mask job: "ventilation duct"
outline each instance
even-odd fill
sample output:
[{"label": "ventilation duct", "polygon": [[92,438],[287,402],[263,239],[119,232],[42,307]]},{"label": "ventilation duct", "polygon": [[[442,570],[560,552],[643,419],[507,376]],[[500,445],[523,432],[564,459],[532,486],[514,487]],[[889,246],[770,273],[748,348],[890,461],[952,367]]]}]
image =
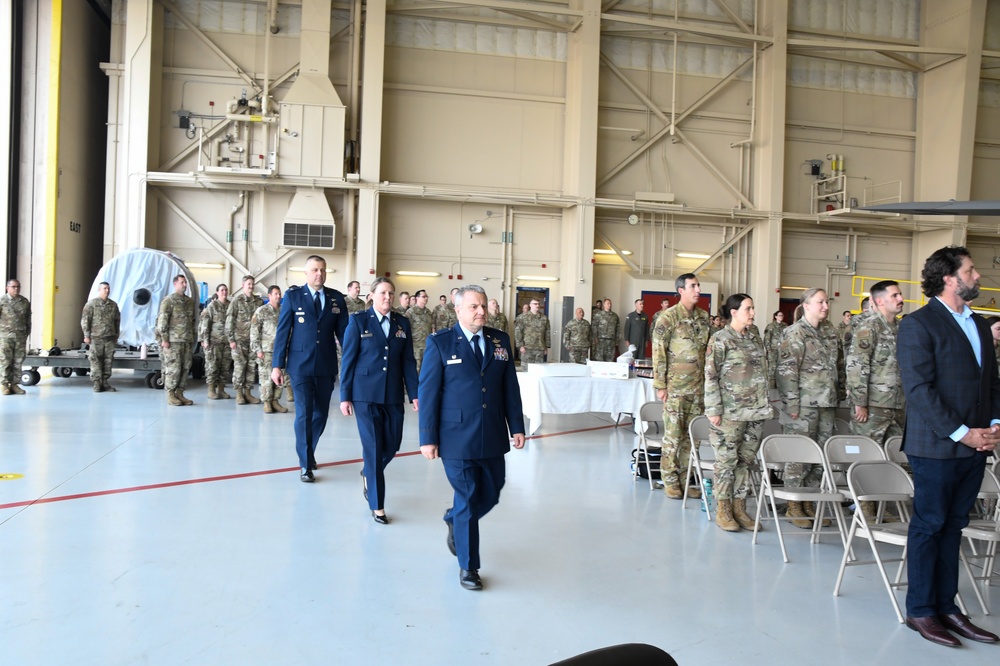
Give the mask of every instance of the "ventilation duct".
[{"label": "ventilation duct", "polygon": [[283,232],[283,245],[287,247],[296,247],[316,249],[333,249],[336,226],[333,214],[323,189],[305,189],[299,188],[293,197],[284,221]]}]

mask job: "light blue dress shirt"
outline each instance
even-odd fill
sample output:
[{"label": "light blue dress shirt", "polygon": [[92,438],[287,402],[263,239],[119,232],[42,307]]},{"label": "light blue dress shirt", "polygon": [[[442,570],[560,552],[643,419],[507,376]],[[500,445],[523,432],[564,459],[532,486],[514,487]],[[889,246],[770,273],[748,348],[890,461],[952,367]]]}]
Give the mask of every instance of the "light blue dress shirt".
[{"label": "light blue dress shirt", "polygon": [[318,291],[320,299],[321,312],[325,310],[325,294],[323,289],[315,290],[310,285],[306,284],[307,288],[309,291],[309,297],[311,302],[315,299],[315,295]]},{"label": "light blue dress shirt", "polygon": [[472,345],[472,339],[473,335],[479,335],[478,342],[481,351],[485,358],[485,348],[484,335],[482,329],[480,329],[479,333],[475,334],[472,333],[459,324],[460,328],[470,344],[470,348]]}]

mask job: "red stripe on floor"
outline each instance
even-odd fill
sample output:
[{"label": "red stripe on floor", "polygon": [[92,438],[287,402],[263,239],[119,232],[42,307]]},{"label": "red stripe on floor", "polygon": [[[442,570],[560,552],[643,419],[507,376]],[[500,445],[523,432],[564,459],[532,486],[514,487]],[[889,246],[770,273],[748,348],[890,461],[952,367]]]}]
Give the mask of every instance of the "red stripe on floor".
[{"label": "red stripe on floor", "polygon": [[[61,496],[47,497],[4,504],[0,504],[0,510],[79,499],[89,498],[157,489],[244,478],[299,471],[298,466],[251,472],[145,485]],[[594,427],[526,437],[527,440],[581,433],[617,427],[616,425],[607,425]],[[322,468],[361,463],[363,459],[352,459],[317,465]],[[397,456],[409,456],[420,455],[420,451],[398,453]]]}]

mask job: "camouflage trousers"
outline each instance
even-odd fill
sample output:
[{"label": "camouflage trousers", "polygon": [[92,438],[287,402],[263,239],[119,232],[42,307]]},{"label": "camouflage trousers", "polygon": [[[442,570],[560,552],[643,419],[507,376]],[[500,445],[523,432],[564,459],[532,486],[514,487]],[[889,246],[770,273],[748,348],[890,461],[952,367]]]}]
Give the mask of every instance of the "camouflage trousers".
[{"label": "camouflage trousers", "polygon": [[569,357],[571,362],[579,364],[587,364],[589,348],[569,348]]},{"label": "camouflage trousers", "polygon": [[884,448],[886,440],[890,437],[903,434],[903,427],[905,420],[905,410],[873,407],[868,407],[868,420],[863,423],[857,422],[852,408],[852,416],[850,426],[852,434],[869,437]]},{"label": "camouflage trousers", "polygon": [[[835,414],[835,407],[801,407],[797,418],[783,425],[783,433],[788,434],[798,434],[808,436],[823,448],[827,439],[834,434]],[[821,464],[798,463],[786,463],[784,473],[784,485],[789,488],[812,487],[819,487],[823,474],[823,468]]]},{"label": "camouflage trousers", "polygon": [[414,344],[414,355],[416,363],[416,370],[419,378],[420,370],[422,366],[422,362],[426,348],[426,343],[423,343],[419,345]]},{"label": "camouflage trousers", "polygon": [[686,474],[690,455],[691,443],[688,428],[690,421],[704,412],[703,396],[700,392],[695,395],[668,396],[663,408],[664,431],[661,464],[661,477],[665,486],[679,483],[680,475]]},{"label": "camouflage trousers", "polygon": [[544,349],[537,349],[525,348],[525,351],[522,353],[521,358],[522,365],[526,370],[528,363],[544,363]]},{"label": "camouflage trousers", "polygon": [[26,353],[27,338],[21,336],[0,338],[0,371],[3,385],[20,383],[20,377],[23,363]]},{"label": "camouflage trousers", "polygon": [[281,398],[282,392],[284,386],[290,386],[290,379],[286,371],[282,370],[282,376],[283,386],[276,386],[272,381],[271,376],[273,356],[273,352],[263,352],[263,358],[257,357],[255,359],[259,375],[261,387],[260,393],[262,401],[267,401],[276,400]]},{"label": "camouflage trousers", "polygon": [[255,384],[256,356],[250,352],[249,340],[245,343],[239,341],[231,351],[233,363],[233,385],[235,389],[240,390],[251,387]]},{"label": "camouflage trousers", "polygon": [[112,338],[91,338],[90,348],[88,352],[88,358],[90,362],[90,372],[92,380],[95,384],[99,383],[105,386],[112,373],[112,365],[116,344],[116,340]]},{"label": "camouflage trousers", "polygon": [[768,380],[768,388],[772,389],[776,388],[776,371],[778,359],[778,354],[775,352],[767,351],[766,358],[767,368],[766,368]]},{"label": "camouflage trousers", "polygon": [[224,383],[228,383],[228,379],[231,375],[230,367],[232,358],[227,341],[219,343],[209,343],[208,347],[203,349],[205,358],[206,380],[207,384]]},{"label": "camouflage trousers", "polygon": [[187,380],[192,364],[192,358],[193,342],[171,342],[169,348],[162,348],[162,372],[164,379],[164,388],[169,391],[179,389],[186,389]]},{"label": "camouflage trousers", "polygon": [[615,340],[602,338],[597,341],[593,360],[598,361],[615,361]]},{"label": "camouflage trousers", "polygon": [[754,464],[760,445],[764,421],[753,421],[747,422],[731,421],[723,418],[719,426],[710,425],[710,441],[715,454],[713,494],[718,500],[747,499],[750,487],[750,469]]}]

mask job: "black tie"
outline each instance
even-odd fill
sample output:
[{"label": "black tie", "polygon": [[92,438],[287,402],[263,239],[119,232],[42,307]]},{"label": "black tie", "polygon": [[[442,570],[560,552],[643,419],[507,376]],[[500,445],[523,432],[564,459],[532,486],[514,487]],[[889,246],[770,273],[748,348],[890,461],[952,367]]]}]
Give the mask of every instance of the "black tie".
[{"label": "black tie", "polygon": [[484,358],[483,353],[480,347],[479,340],[480,337],[479,334],[475,334],[472,338],[472,344],[477,362],[482,367]]},{"label": "black tie", "polygon": [[322,310],[320,296],[318,291],[314,293],[314,310],[316,318],[320,319]]}]

